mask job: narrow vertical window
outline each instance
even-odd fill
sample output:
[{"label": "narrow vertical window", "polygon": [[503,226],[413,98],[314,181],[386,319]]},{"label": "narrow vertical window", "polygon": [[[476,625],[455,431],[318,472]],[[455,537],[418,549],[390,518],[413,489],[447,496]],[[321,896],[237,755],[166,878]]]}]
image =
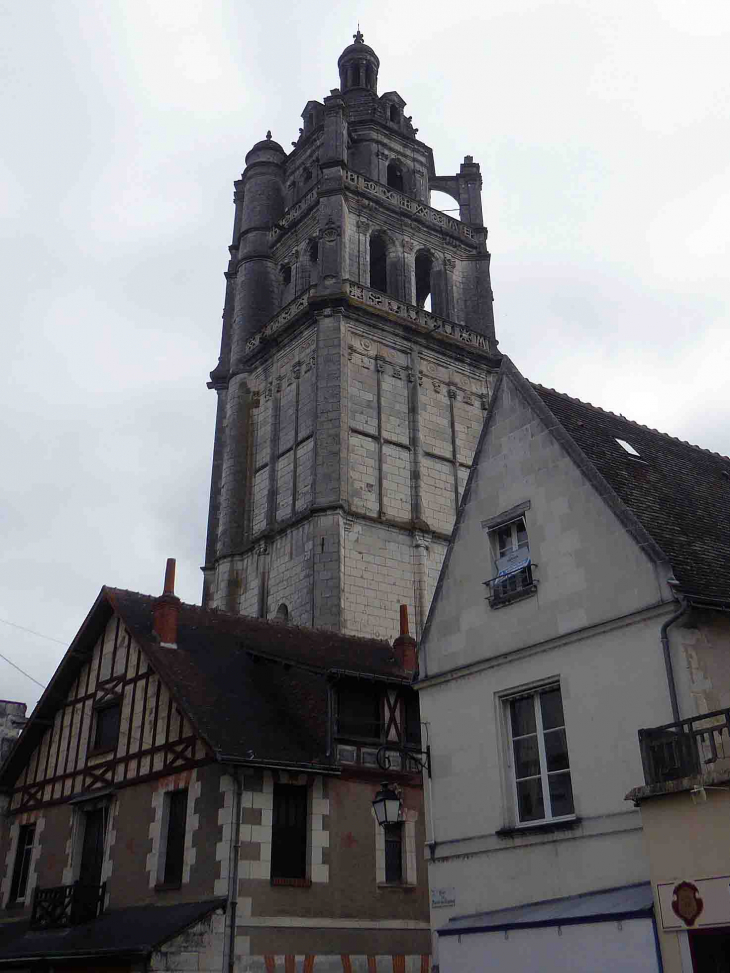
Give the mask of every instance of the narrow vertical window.
[{"label": "narrow vertical window", "polygon": [[369,246],[370,268],[370,287],[387,294],[387,255],[385,238],[379,233],[371,236]]},{"label": "narrow vertical window", "polygon": [[35,824],[20,826],[10,892],[9,905],[24,900],[27,890],[31,859],[34,841]]},{"label": "narrow vertical window", "polygon": [[304,880],[307,876],[307,818],[308,790],[306,786],[282,784],[274,784],[272,825],[271,876],[272,880]]},{"label": "narrow vertical window", "polygon": [[385,883],[399,883],[403,880],[402,857],[402,824],[398,823],[384,824],[385,838]]},{"label": "narrow vertical window", "polygon": [[115,749],[118,741],[121,716],[121,704],[118,700],[99,707],[96,711],[96,720],[93,749],[101,751]]},{"label": "narrow vertical window", "polygon": [[535,590],[532,572],[532,562],[527,531],[524,518],[520,518],[490,531],[497,574],[491,581],[491,602],[493,607],[506,604],[522,593],[529,593]]},{"label": "narrow vertical window", "polygon": [[166,837],[164,867],[162,877],[163,884],[167,886],[178,886],[182,884],[188,796],[188,789],[170,792],[164,796],[167,806],[167,833]]},{"label": "narrow vertical window", "polygon": [[404,192],[404,182],[403,171],[398,163],[394,161],[389,163],[387,170],[387,184],[389,187],[401,192]]},{"label": "narrow vertical window", "polygon": [[509,716],[514,778],[518,818],[520,823],[526,823],[570,816],[574,814],[574,806],[562,701],[560,687],[552,687],[541,691],[509,700]]}]

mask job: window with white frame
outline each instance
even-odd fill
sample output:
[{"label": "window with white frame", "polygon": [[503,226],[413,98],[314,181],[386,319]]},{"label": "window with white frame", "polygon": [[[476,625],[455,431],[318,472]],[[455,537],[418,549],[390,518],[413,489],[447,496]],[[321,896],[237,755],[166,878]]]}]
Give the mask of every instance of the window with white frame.
[{"label": "window with white frame", "polygon": [[574,816],[574,805],[561,691],[559,685],[552,685],[533,692],[507,698],[505,704],[508,727],[512,775],[517,822],[523,824],[564,819]]},{"label": "window with white frame", "polygon": [[496,573],[491,582],[491,601],[494,606],[504,604],[525,593],[535,591],[532,570],[532,562],[527,531],[524,517],[520,517],[495,527],[489,531]]}]

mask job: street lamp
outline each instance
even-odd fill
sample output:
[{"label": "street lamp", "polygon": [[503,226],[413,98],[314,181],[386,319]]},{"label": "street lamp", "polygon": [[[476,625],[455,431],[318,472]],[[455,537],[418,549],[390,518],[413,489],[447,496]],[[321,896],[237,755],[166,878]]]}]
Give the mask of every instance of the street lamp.
[{"label": "street lamp", "polygon": [[400,821],[401,805],[401,801],[399,796],[394,789],[393,790],[387,782],[383,782],[372,803],[376,818],[380,826],[398,823]]}]

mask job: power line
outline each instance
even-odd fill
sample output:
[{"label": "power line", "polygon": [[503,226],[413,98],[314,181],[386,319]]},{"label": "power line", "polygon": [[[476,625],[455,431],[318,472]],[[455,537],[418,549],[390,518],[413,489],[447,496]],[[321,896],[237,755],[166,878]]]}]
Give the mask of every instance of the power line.
[{"label": "power line", "polygon": [[64,645],[64,646],[68,644],[66,641],[60,640],[43,634],[36,631],[17,624],[4,619],[0,618],[0,622],[7,625],[51,641]]},{"label": "power line", "polygon": [[42,690],[46,688],[45,684],[40,682],[9,659],[0,652],[0,657],[18,671],[25,676],[42,688]]}]

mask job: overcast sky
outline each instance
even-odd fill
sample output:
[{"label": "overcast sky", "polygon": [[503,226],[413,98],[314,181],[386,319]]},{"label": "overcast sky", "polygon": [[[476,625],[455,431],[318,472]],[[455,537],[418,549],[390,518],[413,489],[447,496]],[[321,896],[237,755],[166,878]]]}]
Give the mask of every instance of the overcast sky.
[{"label": "overcast sky", "polygon": [[[269,129],[285,148],[296,138],[303,106],[338,85],[337,58],[359,24],[381,59],[379,91],[398,90],[423,140],[432,146],[438,173],[454,173],[467,152],[481,163],[499,345],[528,377],[708,448],[730,455],[728,229],[730,225],[729,100],[730,5],[720,0],[466,0],[450,5],[417,0],[262,4],[246,0],[0,0],[0,242],[3,274],[0,384],[0,651],[45,684],[65,647],[8,625],[7,621],[69,643],[104,583],[157,594],[167,555],[178,558],[178,594],[199,602],[215,402],[204,381],[217,360],[225,270],[232,223],[232,181],[241,173],[245,153]],[[35,703],[40,689],[0,659],[0,697]]]}]

